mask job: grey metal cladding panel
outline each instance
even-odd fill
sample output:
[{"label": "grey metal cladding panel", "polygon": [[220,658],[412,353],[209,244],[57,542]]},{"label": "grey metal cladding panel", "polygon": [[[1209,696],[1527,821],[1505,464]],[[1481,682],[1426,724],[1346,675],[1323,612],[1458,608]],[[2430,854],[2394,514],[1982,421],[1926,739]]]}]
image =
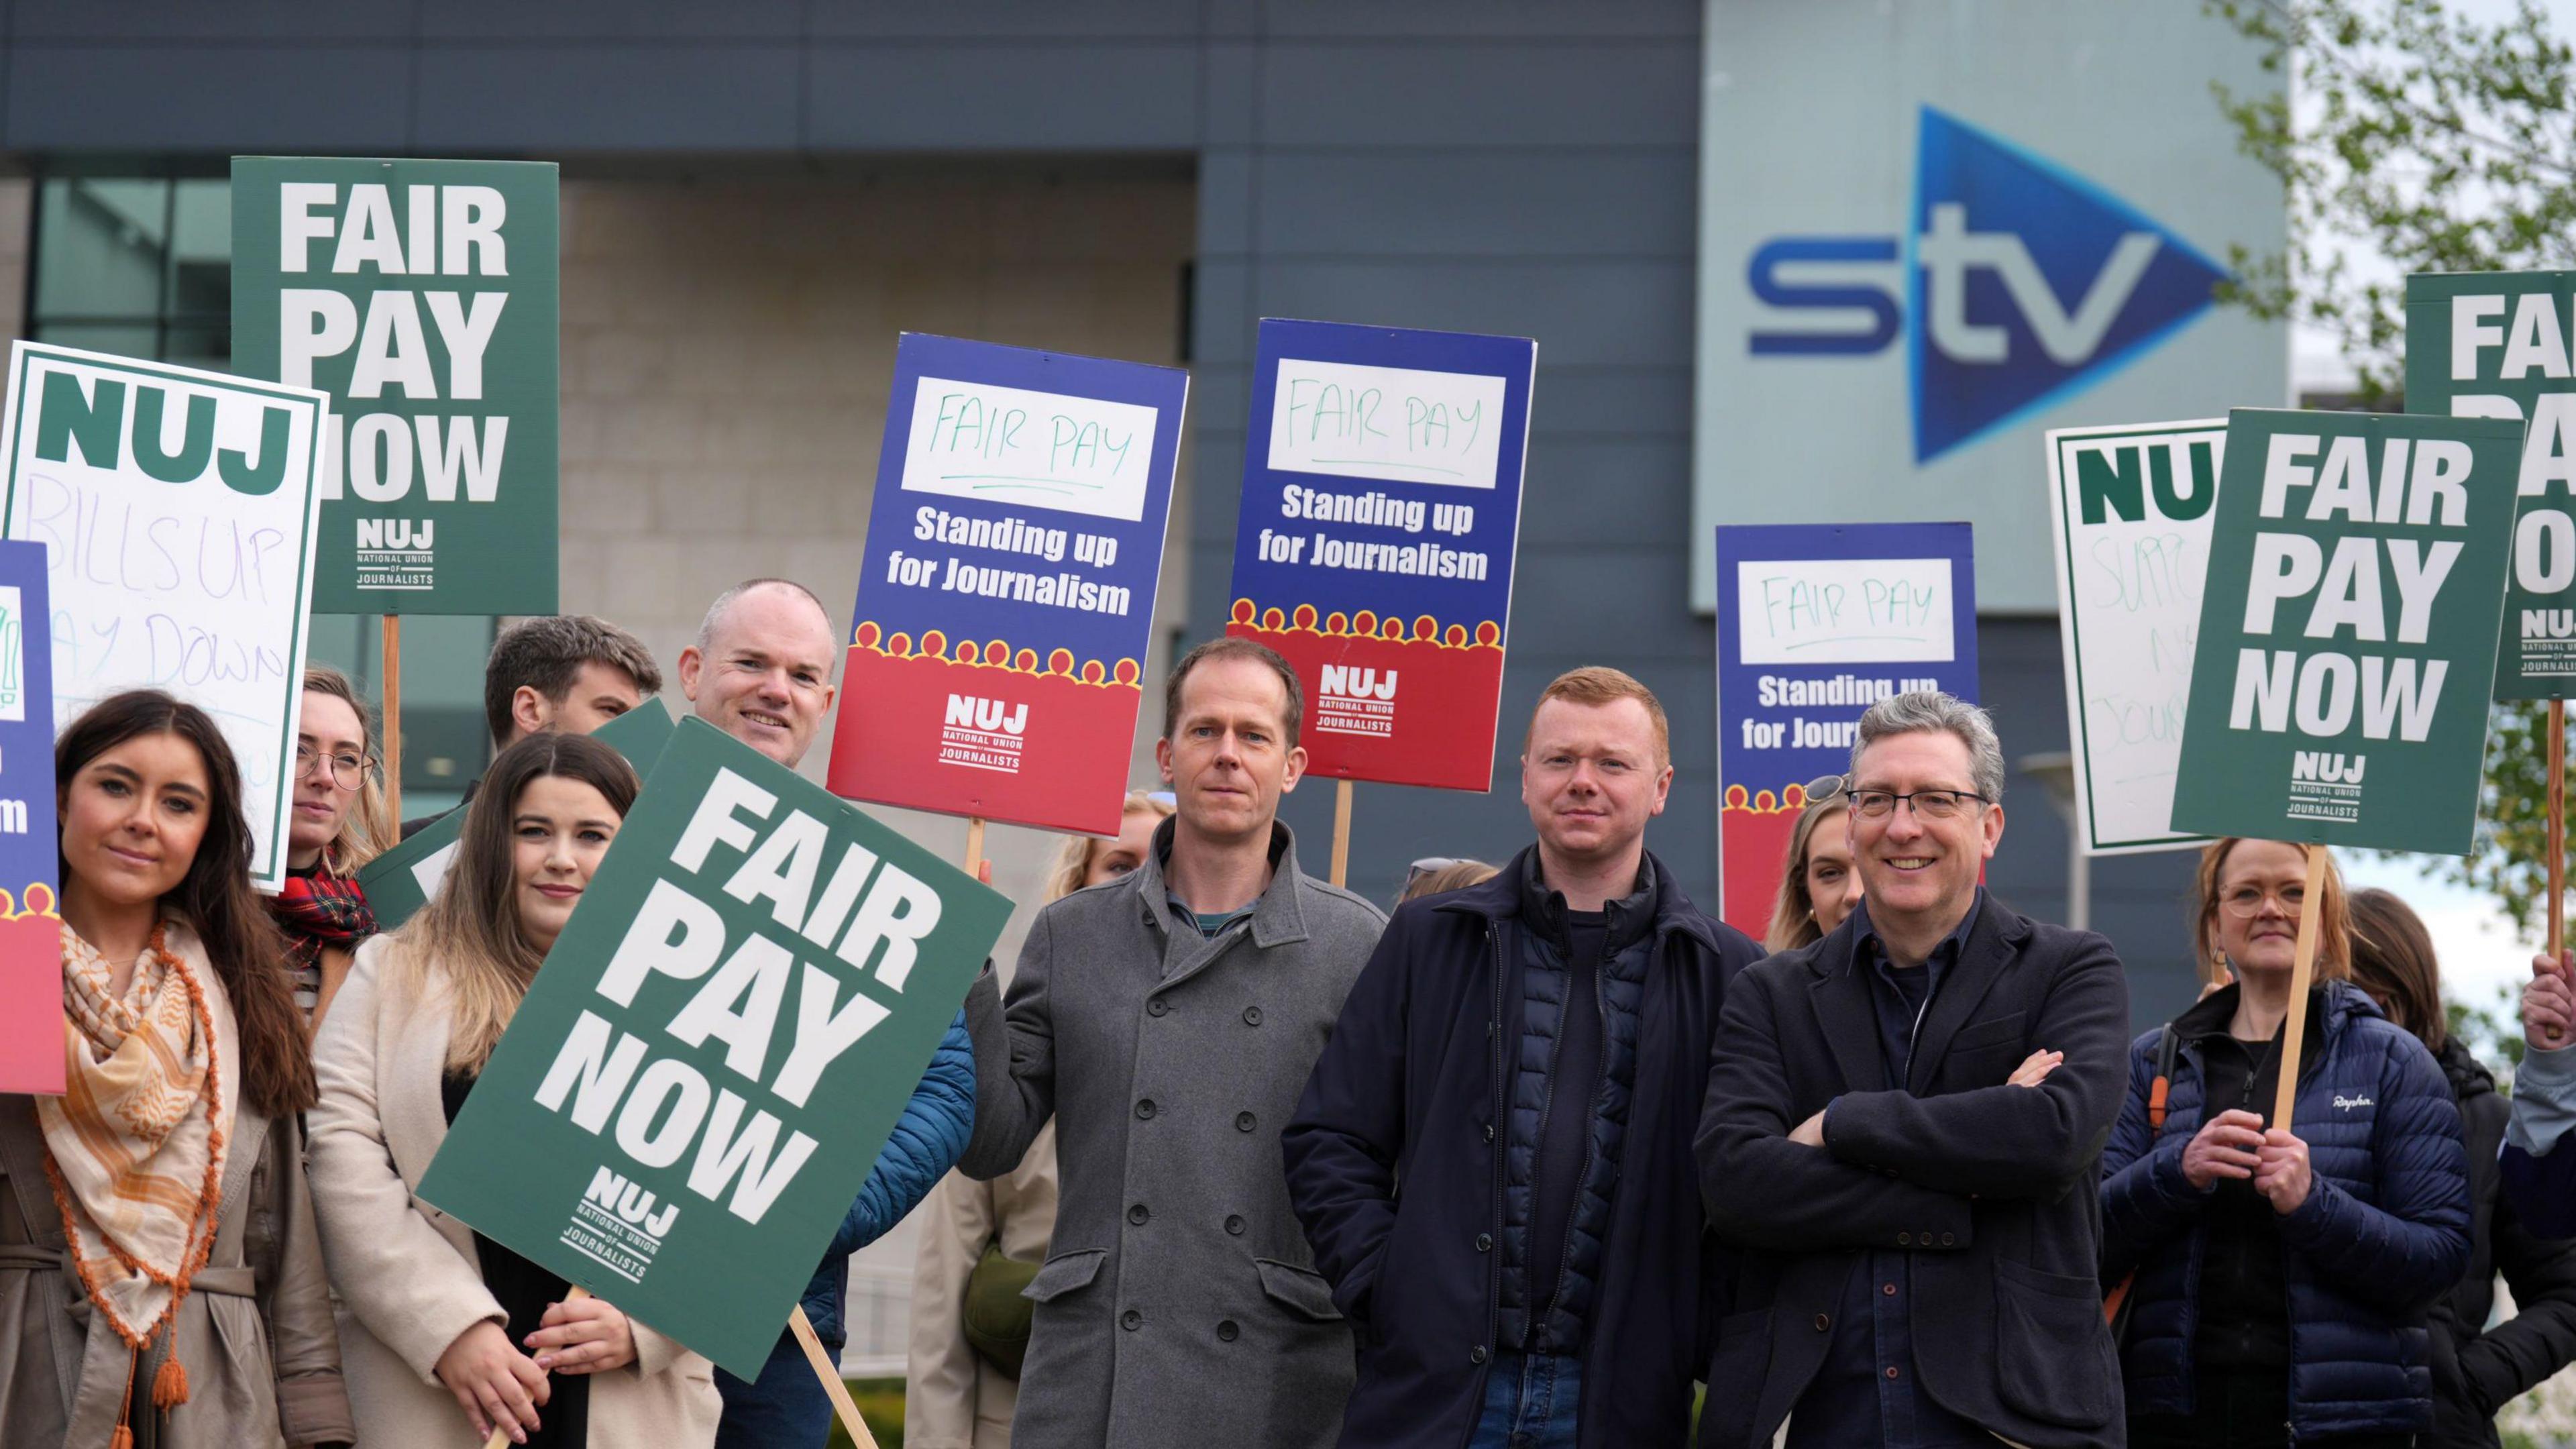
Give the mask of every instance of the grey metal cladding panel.
[{"label": "grey metal cladding panel", "polygon": [[817,37],[912,38],[1018,40],[1045,37],[1149,37],[1194,39],[1202,33],[1200,0],[939,0],[814,0],[810,32]]},{"label": "grey metal cladding panel", "polygon": [[1036,45],[814,46],[809,55],[809,147],[830,150],[1193,151],[1198,140],[1198,56],[1195,44],[1103,41]]},{"label": "grey metal cladding panel", "polygon": [[[1521,510],[1522,550],[1577,545],[1670,549],[1687,537],[1690,524],[1690,450],[1687,440],[1648,437],[1640,439],[1534,439]],[[1678,609],[1682,600],[1666,601]]]},{"label": "grey metal cladding panel", "polygon": [[1565,652],[1653,660],[1658,668],[1677,660],[1695,672],[1714,673],[1714,641],[1709,626],[1685,610],[1688,557],[1679,537],[1643,538],[1623,545],[1570,547],[1550,545],[1525,531],[1517,563],[1513,593],[1510,647],[1515,657],[1524,646],[1554,659]]},{"label": "grey metal cladding panel", "polygon": [[795,0],[419,0],[420,30],[424,39],[498,41],[760,39],[793,42],[801,37],[803,7]]},{"label": "grey metal cladding panel", "polygon": [[1274,37],[1404,37],[1438,41],[1481,37],[1586,38],[1628,36],[1696,39],[1701,33],[1702,0],[1504,0],[1420,0],[1394,5],[1382,0],[1297,0],[1267,8],[1263,27]]},{"label": "grey metal cladding panel", "polygon": [[1535,438],[1609,436],[1632,440],[1645,437],[1688,439],[1691,431],[1691,371],[1686,367],[1621,367],[1572,364],[1559,361],[1543,336],[1539,344],[1531,426]]},{"label": "grey metal cladding panel", "polygon": [[359,39],[407,40],[413,31],[417,0],[223,0],[14,0],[8,7],[10,36],[17,43],[69,40],[136,40],[163,42],[185,39],[316,41]]},{"label": "grey metal cladding panel", "polygon": [[484,150],[540,155],[563,151],[791,151],[797,143],[797,49],[791,45],[616,45],[574,46],[461,45],[424,48],[419,55],[418,146],[423,151]]},{"label": "grey metal cladding panel", "polygon": [[18,44],[7,54],[6,145],[16,150],[130,151],[184,154],[323,151],[358,154],[406,149],[410,54],[405,48],[353,45],[324,48],[248,46],[225,49],[217,62],[203,46]]},{"label": "grey metal cladding panel", "polygon": [[1619,43],[1413,43],[1271,44],[1265,47],[1261,141],[1267,145],[1469,146],[1695,145],[1700,77],[1698,43],[1692,40]]},{"label": "grey metal cladding panel", "polygon": [[1485,150],[1389,154],[1267,150],[1260,160],[1262,251],[1269,256],[1644,256],[1687,259],[1695,256],[1697,159],[1691,147],[1666,152],[1573,152],[1501,153]]},{"label": "grey metal cladding panel", "polygon": [[1253,299],[1267,316],[1363,320],[1375,324],[1526,336],[1538,339],[1541,374],[1552,361],[1564,364],[1690,367],[1693,358],[1693,262],[1687,259],[1497,260],[1446,258],[1396,261],[1281,261],[1262,265]]}]

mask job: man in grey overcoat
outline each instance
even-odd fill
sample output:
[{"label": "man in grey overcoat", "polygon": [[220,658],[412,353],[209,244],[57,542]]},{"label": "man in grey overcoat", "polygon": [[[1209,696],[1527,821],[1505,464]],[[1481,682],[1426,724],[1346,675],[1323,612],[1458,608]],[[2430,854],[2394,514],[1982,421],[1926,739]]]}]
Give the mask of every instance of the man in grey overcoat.
[{"label": "man in grey overcoat", "polygon": [[1007,1174],[1053,1115],[1063,1184],[1050,1255],[1027,1291],[1036,1304],[1013,1432],[1017,1449],[1138,1449],[1215,1444],[1321,1449],[1334,1443],[1355,1369],[1351,1334],[1315,1264],[1285,1190],[1280,1134],[1385,921],[1365,899],[1302,874],[1276,806],[1300,775],[1302,692],[1291,666],[1257,642],[1223,637],[1196,648],[1171,670],[1158,760],[1178,806],[1143,864],[1127,878],[1076,892],[1044,908],[1032,926],[1005,1004],[989,971],[967,997],[978,1079],[975,1132],[959,1168],[977,1179]]}]

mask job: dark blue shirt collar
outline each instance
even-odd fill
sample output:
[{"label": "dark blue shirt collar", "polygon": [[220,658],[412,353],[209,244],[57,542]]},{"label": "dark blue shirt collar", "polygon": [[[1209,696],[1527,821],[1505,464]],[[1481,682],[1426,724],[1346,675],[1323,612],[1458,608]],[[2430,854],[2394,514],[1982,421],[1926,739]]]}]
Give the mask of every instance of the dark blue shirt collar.
[{"label": "dark blue shirt collar", "polygon": [[[1976,889],[1969,908],[1947,936],[1937,944],[1925,961],[1932,980],[1937,982],[1943,971],[1961,957],[1986,900],[1986,889],[1981,884]],[[1865,960],[1882,970],[1898,969],[1889,965],[1883,942],[1868,918],[1866,899],[1853,907],[1857,917],[1855,947],[1858,959]]]}]

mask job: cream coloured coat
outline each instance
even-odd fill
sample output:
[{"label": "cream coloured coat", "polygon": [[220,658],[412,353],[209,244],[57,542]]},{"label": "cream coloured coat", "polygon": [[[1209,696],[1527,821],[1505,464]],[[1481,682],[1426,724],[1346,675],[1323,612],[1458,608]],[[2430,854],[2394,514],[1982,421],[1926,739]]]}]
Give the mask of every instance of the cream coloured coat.
[{"label": "cream coloured coat", "polygon": [[[388,979],[390,942],[381,935],[363,944],[314,1044],[320,1102],[309,1118],[308,1172],[325,1261],[342,1300],[339,1322],[343,1368],[361,1445],[478,1449],[467,1416],[433,1372],[443,1351],[476,1322],[503,1322],[502,1309],[484,1285],[472,1230],[412,1194],[447,1132],[441,1087],[450,1028],[442,992],[415,993]],[[632,1323],[637,1362],[591,1378],[589,1442],[597,1449],[637,1445],[712,1446],[721,1406],[709,1361],[640,1323]]]},{"label": "cream coloured coat", "polygon": [[1044,1261],[1055,1225],[1059,1180],[1052,1121],[1042,1131],[1017,1169],[987,1183],[951,1171],[921,1204],[909,1336],[905,1436],[906,1449],[1008,1449],[1019,1380],[983,1358],[966,1340],[963,1318],[967,1285],[988,1244],[997,1242],[1006,1256],[1035,1265]]}]

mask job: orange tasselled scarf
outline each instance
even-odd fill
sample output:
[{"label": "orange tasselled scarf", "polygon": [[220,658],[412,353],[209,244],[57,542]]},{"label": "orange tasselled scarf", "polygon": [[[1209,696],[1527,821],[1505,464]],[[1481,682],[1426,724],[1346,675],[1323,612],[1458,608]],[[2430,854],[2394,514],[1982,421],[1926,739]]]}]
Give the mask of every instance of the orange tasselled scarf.
[{"label": "orange tasselled scarf", "polygon": [[36,1098],[48,1173],[73,1264],[93,1306],[129,1347],[129,1381],[110,1449],[131,1449],[132,1375],[165,1323],[173,1335],[153,1384],[152,1403],[163,1412],[187,1401],[189,1384],[175,1342],[177,1313],[217,1234],[227,1124],[217,1043],[231,1037],[231,1012],[220,983],[169,948],[167,923],[155,930],[122,994],[113,993],[109,964],[68,925],[62,931],[67,1072],[64,1096]]}]

